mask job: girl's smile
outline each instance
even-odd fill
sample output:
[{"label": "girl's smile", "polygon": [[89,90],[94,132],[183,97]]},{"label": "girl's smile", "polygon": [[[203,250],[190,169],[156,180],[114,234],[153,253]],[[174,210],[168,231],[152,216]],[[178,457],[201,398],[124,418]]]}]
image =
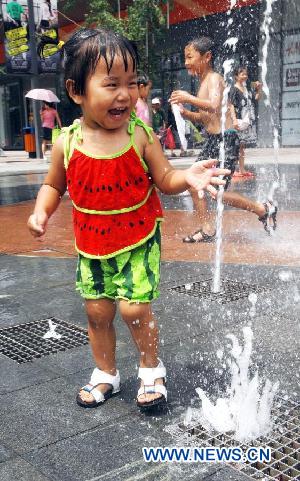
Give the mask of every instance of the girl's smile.
[{"label": "girl's smile", "polygon": [[75,102],[81,106],[84,116],[85,123],[94,128],[100,127],[109,130],[121,129],[129,118],[131,112],[134,108],[138,98],[138,91],[136,73],[133,69],[132,59],[128,57],[128,68],[126,72],[123,59],[119,54],[114,59],[112,66],[109,72],[105,61],[102,56],[95,70],[88,78],[86,82],[85,91],[85,95],[73,95],[72,97]]},{"label": "girl's smile", "polygon": [[125,114],[127,119],[127,115],[128,109],[127,107],[124,108],[118,108],[110,109],[108,112],[111,117],[116,120],[120,120]]}]

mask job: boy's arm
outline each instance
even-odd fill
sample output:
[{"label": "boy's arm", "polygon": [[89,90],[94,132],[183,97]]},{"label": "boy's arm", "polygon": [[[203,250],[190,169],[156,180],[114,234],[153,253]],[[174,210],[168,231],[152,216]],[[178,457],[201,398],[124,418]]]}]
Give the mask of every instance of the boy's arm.
[{"label": "boy's arm", "polygon": [[173,92],[171,96],[171,103],[187,103],[193,105],[198,108],[202,110],[206,111],[210,113],[216,113],[221,111],[222,99],[223,92],[224,88],[222,78],[217,74],[212,75],[210,81],[208,85],[208,99],[203,99],[192,95],[187,92],[180,90]]},{"label": "boy's arm", "polygon": [[180,110],[180,112],[183,117],[184,118],[189,120],[194,123],[204,123],[208,120],[209,114],[208,112],[203,112],[205,111],[199,112],[193,112],[189,110],[182,107]]},{"label": "boy's arm", "polygon": [[66,190],[66,176],[64,164],[63,139],[63,136],[60,136],[53,146],[52,153],[52,159],[51,166],[37,197],[33,214],[29,217],[27,225],[31,233],[34,237],[39,237],[45,233],[48,221],[59,205],[61,197],[63,196]]},{"label": "boy's arm", "polygon": [[217,176],[224,175],[230,175],[230,170],[214,168],[215,160],[209,160],[201,162],[197,162],[191,167],[184,170],[174,169],[164,155],[159,141],[155,134],[153,137],[153,143],[150,144],[144,132],[138,132],[136,136],[137,145],[144,144],[141,150],[143,157],[147,164],[155,185],[157,186],[159,190],[166,194],[177,194],[186,190],[191,187],[199,191],[208,190],[212,196],[216,196],[217,192],[212,184],[222,185],[226,183]]}]

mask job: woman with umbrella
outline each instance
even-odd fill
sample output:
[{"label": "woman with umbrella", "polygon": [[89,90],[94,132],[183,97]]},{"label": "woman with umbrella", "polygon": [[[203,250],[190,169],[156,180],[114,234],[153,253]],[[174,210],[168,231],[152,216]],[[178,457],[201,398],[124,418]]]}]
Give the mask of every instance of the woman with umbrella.
[{"label": "woman with umbrella", "polygon": [[[59,115],[57,111],[54,107],[55,103],[61,102],[58,98],[51,90],[43,89],[31,89],[24,97],[43,102],[42,108],[40,112],[41,119],[43,130],[42,152],[45,160],[45,155],[47,144],[52,143],[52,131],[55,126],[56,122],[61,129],[62,125]],[[37,125],[35,120],[35,122],[35,128]],[[37,128],[36,130],[36,136],[37,134]]]},{"label": "woman with umbrella", "polygon": [[61,120],[57,111],[54,107],[52,103],[44,101],[40,113],[42,125],[43,132],[42,149],[43,158],[46,159],[46,155],[47,144],[52,143],[52,131],[55,126],[56,121],[60,129],[62,128]]}]

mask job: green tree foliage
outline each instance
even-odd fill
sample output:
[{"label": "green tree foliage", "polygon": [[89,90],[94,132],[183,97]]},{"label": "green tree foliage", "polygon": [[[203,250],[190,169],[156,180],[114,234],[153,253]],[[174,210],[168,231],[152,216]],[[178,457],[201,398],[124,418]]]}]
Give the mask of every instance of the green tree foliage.
[{"label": "green tree foliage", "polygon": [[[118,13],[118,0],[89,0],[86,5],[85,22],[86,25],[99,26],[110,29],[123,34],[137,43],[139,50],[141,62],[141,68],[150,74],[157,69],[157,65],[159,60],[157,46],[161,44],[166,28],[166,16],[163,12],[162,6],[166,4],[166,0],[128,0],[126,10],[127,15],[123,18],[119,18]],[[61,10],[72,19],[72,12],[76,7],[76,0],[67,0],[61,3]]]},{"label": "green tree foliage", "polygon": [[125,26],[125,22],[121,20],[114,14],[115,10],[113,7],[113,3],[117,0],[107,1],[109,0],[88,0],[88,12],[86,16],[86,25],[92,25],[101,26],[115,31],[124,34],[126,29]]}]

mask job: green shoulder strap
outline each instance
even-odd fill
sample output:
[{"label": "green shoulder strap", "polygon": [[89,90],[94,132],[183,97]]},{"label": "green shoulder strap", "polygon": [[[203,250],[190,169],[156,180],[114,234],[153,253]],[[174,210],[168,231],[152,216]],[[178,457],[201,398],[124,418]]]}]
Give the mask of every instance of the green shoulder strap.
[{"label": "green shoulder strap", "polygon": [[145,131],[148,137],[149,143],[153,144],[153,139],[152,135],[153,129],[142,121],[136,114],[133,110],[130,115],[130,119],[128,127],[128,132],[133,140],[134,130],[135,132],[135,126],[137,125],[143,128]]},{"label": "green shoulder strap", "polygon": [[64,135],[64,164],[66,169],[67,169],[69,161],[73,153],[76,144],[81,143],[83,139],[81,123],[79,119],[76,119],[71,126],[62,128],[62,132]]}]

